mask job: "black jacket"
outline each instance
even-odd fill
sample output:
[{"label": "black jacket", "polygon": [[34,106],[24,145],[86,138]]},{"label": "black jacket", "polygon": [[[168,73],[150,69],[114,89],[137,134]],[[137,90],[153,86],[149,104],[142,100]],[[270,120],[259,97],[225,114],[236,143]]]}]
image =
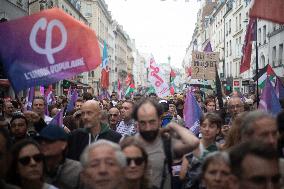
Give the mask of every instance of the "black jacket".
[{"label": "black jacket", "polygon": [[77,129],[72,132],[70,138],[69,136],[68,149],[67,157],[74,160],[79,160],[82,152],[83,152],[84,148],[89,145],[90,141],[92,142],[96,141],[100,139],[103,139],[111,141],[117,143],[119,142],[122,136],[118,133],[110,129],[108,125],[104,124],[101,124],[101,131],[99,135],[95,138],[91,135],[88,129],[84,128]]}]

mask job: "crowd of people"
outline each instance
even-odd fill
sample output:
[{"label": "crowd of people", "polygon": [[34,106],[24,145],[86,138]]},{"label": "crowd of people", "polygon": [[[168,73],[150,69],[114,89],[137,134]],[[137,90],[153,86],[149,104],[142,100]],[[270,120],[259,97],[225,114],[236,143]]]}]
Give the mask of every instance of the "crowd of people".
[{"label": "crowd of people", "polygon": [[[235,92],[229,97],[224,99],[224,106],[220,107],[216,96],[207,94],[197,89],[193,93],[203,113],[199,121],[200,132],[197,136],[185,127],[185,122],[183,116],[186,94],[177,94],[161,99],[154,94],[146,95],[135,94],[130,98],[118,101],[117,94],[113,92],[110,99],[104,99],[100,100],[88,93],[81,94],[74,104],[74,110],[66,111],[69,98],[62,96],[58,97],[53,104],[47,105],[45,98],[41,96],[34,96],[31,110],[24,110],[22,104],[12,99],[3,101],[0,119],[0,188],[9,189],[19,188],[26,189],[169,189],[257,189],[265,188],[274,189],[284,188],[284,111],[276,117],[266,112],[256,110],[255,99],[246,99],[239,93]],[[56,125],[52,120],[62,108],[64,111],[63,125]]]}]

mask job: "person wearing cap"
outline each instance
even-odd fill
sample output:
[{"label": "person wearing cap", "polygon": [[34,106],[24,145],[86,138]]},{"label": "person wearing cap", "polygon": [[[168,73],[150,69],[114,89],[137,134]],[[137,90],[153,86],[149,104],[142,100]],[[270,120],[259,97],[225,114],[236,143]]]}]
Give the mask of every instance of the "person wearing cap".
[{"label": "person wearing cap", "polygon": [[138,102],[141,98],[142,97],[140,93],[135,93],[133,97],[133,100],[136,102]]},{"label": "person wearing cap", "polygon": [[162,120],[161,125],[162,127],[166,127],[167,124],[170,123],[173,118],[173,116],[169,111],[169,104],[167,100],[161,100],[160,99],[159,104],[162,108],[163,112],[161,118]]},{"label": "person wearing cap", "polygon": [[42,152],[45,157],[46,163],[46,169],[45,180],[46,182],[55,186],[61,189],[75,189],[79,187],[80,183],[80,173],[82,169],[81,164],[77,161],[66,158],[66,155],[68,143],[68,136],[62,127],[55,125],[49,125],[44,128],[40,131],[39,136],[35,138],[38,140]]}]

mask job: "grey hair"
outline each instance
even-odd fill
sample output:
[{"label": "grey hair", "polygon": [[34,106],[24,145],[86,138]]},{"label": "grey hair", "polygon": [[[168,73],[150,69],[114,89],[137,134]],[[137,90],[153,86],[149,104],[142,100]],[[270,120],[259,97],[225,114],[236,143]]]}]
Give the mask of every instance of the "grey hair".
[{"label": "grey hair", "polygon": [[228,105],[230,105],[232,101],[232,100],[236,99],[241,100],[239,101],[243,104],[241,105],[244,105],[244,102],[241,97],[237,96],[233,96],[229,98],[231,99],[228,100]]},{"label": "grey hair", "polygon": [[89,162],[89,152],[94,149],[100,146],[110,146],[115,152],[116,159],[120,166],[122,167],[126,167],[126,157],[122,151],[120,146],[117,144],[107,140],[101,139],[97,141],[92,143],[84,149],[84,150],[80,158],[80,161],[82,165],[84,168],[88,166]]},{"label": "grey hair", "polygon": [[253,126],[257,120],[259,120],[265,118],[271,119],[275,119],[272,114],[271,114],[267,112],[256,110],[257,111],[252,111],[247,113],[244,117],[240,124],[241,138],[252,135],[254,132]]},{"label": "grey hair", "polygon": [[207,169],[209,165],[212,161],[222,161],[230,167],[230,161],[229,154],[226,152],[225,151],[221,152],[220,151],[216,151],[216,152],[209,153],[205,158],[202,165],[201,170],[202,170],[201,174],[201,178],[203,178],[206,170],[207,170]]}]

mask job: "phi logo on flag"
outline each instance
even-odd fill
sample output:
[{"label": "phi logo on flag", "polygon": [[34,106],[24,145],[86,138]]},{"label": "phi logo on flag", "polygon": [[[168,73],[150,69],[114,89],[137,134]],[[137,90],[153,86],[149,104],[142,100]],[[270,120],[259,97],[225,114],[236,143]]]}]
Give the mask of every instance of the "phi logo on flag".
[{"label": "phi logo on flag", "polygon": [[[53,20],[48,23],[46,18],[41,18],[36,22],[31,31],[30,37],[29,38],[30,44],[33,50],[38,53],[46,55],[47,59],[50,64],[54,64],[55,62],[53,54],[54,54],[60,51],[65,48],[67,41],[67,33],[66,29],[63,24],[63,23],[56,19]],[[57,47],[53,48],[52,47],[52,32],[54,27],[58,27],[61,33],[62,38],[60,43]],[[37,43],[36,38],[38,33],[40,29],[43,30],[47,29],[46,30],[46,35],[45,48],[41,48]]]}]

